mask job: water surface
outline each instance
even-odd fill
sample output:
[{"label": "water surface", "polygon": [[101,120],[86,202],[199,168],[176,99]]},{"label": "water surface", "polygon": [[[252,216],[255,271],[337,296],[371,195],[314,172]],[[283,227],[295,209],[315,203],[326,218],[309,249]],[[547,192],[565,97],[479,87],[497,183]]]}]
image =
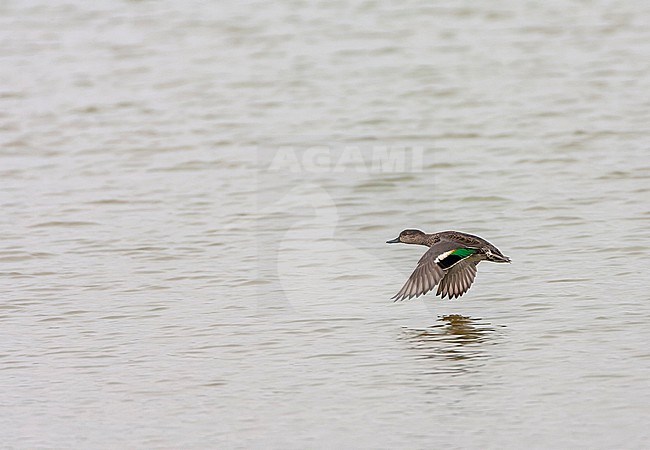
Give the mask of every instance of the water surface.
[{"label": "water surface", "polygon": [[[492,5],[415,1],[392,6],[383,2],[189,2],[51,2],[9,1],[0,6],[0,380],[0,437],[7,448],[113,447],[212,448],[647,448],[650,395],[650,311],[647,256],[650,249],[650,102],[650,10],[647,3],[508,2]],[[422,299],[395,304],[389,300],[407,278],[424,249],[383,244],[404,228],[457,229],[484,236],[514,260],[512,265],[481,264],[475,286],[459,300]]]}]

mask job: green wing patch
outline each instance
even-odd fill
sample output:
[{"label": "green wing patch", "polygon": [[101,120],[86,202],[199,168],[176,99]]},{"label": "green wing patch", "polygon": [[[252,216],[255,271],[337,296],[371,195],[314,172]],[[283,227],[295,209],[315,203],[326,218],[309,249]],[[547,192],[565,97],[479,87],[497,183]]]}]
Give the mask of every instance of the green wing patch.
[{"label": "green wing patch", "polygon": [[442,258],[436,263],[443,269],[447,269],[463,259],[476,253],[477,251],[476,249],[464,248],[459,248],[454,250]]},{"label": "green wing patch", "polygon": [[455,250],[454,250],[452,254],[452,255],[456,255],[460,257],[461,259],[469,256],[476,253],[477,251],[476,249],[464,248],[459,248]]}]

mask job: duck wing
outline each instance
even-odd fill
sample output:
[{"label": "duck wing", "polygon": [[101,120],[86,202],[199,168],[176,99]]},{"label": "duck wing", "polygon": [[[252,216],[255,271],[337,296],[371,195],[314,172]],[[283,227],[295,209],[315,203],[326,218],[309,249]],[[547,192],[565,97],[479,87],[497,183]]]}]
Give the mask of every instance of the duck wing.
[{"label": "duck wing", "polygon": [[469,258],[467,258],[457,263],[452,266],[440,281],[436,295],[440,295],[444,299],[447,295],[450,299],[462,296],[471,286],[475,278],[477,270],[476,267],[479,261]]},{"label": "duck wing", "polygon": [[456,249],[460,246],[458,243],[443,239],[432,246],[429,249],[420,259],[415,269],[399,292],[391,298],[396,302],[420,296],[430,291],[442,280],[445,275],[445,270],[439,263],[439,257],[445,253]]}]

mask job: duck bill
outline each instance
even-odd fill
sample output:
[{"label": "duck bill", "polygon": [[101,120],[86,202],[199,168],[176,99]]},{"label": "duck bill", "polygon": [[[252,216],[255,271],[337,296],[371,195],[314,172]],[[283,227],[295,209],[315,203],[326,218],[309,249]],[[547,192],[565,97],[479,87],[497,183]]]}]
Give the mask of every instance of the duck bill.
[{"label": "duck bill", "polygon": [[386,243],[392,244],[393,243],[400,243],[400,238],[399,237],[395,238],[396,239],[386,241]]}]

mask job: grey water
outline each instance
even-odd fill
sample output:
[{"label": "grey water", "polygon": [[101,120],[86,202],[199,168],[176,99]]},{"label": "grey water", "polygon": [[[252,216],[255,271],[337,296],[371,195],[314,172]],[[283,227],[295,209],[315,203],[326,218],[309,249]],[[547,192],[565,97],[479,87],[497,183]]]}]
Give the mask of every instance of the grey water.
[{"label": "grey water", "polygon": [[[2,448],[648,448],[650,444],[650,259],[650,4],[646,2],[431,2],[255,1],[197,2],[9,0],[0,4],[0,440]],[[452,302],[430,295],[403,303],[390,302],[415,266],[424,248],[384,244],[406,227],[434,231],[455,229],[483,236],[512,258],[512,265],[482,263],[470,292]]]}]

